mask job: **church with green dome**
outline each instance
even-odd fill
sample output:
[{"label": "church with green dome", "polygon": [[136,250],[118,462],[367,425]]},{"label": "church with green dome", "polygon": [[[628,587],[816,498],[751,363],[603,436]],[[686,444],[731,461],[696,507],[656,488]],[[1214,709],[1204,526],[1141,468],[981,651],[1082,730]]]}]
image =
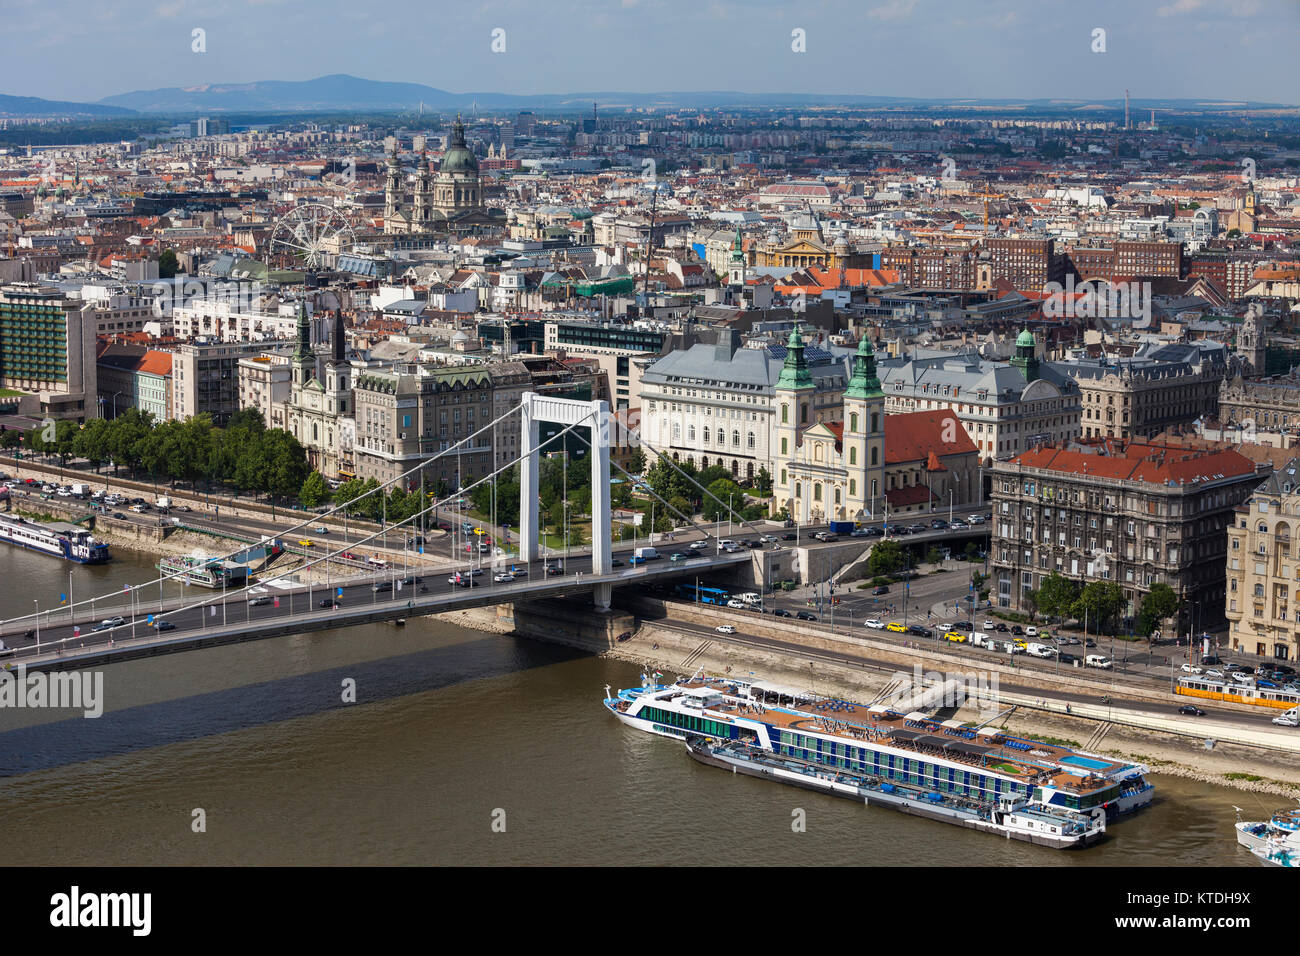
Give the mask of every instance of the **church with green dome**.
[{"label": "church with green dome", "polygon": [[452,127],[446,148],[434,174],[425,150],[420,150],[413,191],[407,192],[404,177],[395,146],[389,153],[385,186],[384,233],[401,235],[427,234],[471,235],[505,228],[505,216],[501,210],[490,210],[485,207],[478,159],[468,145],[463,124],[458,116]]}]

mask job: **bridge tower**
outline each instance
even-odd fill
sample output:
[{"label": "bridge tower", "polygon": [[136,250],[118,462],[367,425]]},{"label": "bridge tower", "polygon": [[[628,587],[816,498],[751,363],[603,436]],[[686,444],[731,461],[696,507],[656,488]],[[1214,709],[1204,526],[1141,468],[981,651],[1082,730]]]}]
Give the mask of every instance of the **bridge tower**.
[{"label": "bridge tower", "polygon": [[[530,562],[540,559],[539,527],[540,423],[545,421],[563,425],[584,425],[591,430],[590,460],[591,464],[592,558],[593,574],[607,574],[612,570],[610,481],[609,410],[607,402],[565,399],[525,392],[521,398],[522,450],[520,461],[520,557]],[[594,603],[598,609],[609,609],[613,585],[601,584],[594,588]]]}]

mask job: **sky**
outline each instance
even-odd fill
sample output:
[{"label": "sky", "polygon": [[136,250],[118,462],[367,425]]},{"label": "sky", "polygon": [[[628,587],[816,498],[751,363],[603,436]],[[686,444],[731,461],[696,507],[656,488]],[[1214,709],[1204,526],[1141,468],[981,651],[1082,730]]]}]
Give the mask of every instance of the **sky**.
[{"label": "sky", "polygon": [[[1136,101],[1146,97],[1300,103],[1300,81],[1293,70],[1300,33],[1300,0],[648,0],[422,0],[4,0],[0,20],[0,93],[89,102],[133,90],[270,80],[302,80],[339,72],[377,80],[418,82],[453,92],[562,93],[600,90],[633,92],[716,90],[930,97],[1116,99],[1128,88]],[[204,51],[195,52],[194,30],[203,30]]]}]

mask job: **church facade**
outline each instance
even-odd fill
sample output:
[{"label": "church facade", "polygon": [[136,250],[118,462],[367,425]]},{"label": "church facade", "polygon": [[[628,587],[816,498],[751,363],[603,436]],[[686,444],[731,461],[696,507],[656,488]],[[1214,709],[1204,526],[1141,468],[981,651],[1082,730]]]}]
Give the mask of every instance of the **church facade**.
[{"label": "church facade", "polygon": [[453,126],[449,143],[434,174],[425,151],[421,151],[413,192],[407,192],[395,147],[388,155],[385,190],[384,233],[406,235],[432,233],[466,235],[505,228],[505,217],[502,211],[485,209],[478,160],[468,146],[463,125],[458,117]]},{"label": "church facade", "polygon": [[840,421],[816,420],[811,413],[812,384],[804,358],[801,332],[797,327],[790,336],[785,363],[776,388],[773,513],[783,511],[802,523],[859,520],[891,514],[927,512],[946,505],[963,506],[981,500],[979,450],[953,414],[938,410],[886,416],[884,395],[876,373],[873,349],[865,336],[859,343],[852,375],[845,390]]},{"label": "church facade", "polygon": [[354,427],[352,400],[352,368],[346,357],[346,343],[342,313],[335,314],[329,358],[321,362],[312,346],[310,321],[304,303],[300,308],[297,329],[297,344],[291,359],[291,381],[290,398],[284,407],[283,418],[287,430],[297,438],[306,451],[309,464],[327,478],[352,477],[352,454]]}]

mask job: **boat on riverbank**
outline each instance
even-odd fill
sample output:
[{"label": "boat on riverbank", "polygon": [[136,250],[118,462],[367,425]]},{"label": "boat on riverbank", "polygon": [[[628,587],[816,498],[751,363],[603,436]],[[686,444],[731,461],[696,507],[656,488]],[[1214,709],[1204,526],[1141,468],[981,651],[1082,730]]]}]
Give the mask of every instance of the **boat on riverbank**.
[{"label": "boat on riverbank", "polygon": [[719,743],[691,734],[685,743],[692,758],[703,764],[854,800],[869,806],[880,806],[938,821],[1054,849],[1084,848],[1104,838],[1106,827],[1105,812],[1099,811],[1092,815],[1039,803],[1021,796],[1006,796],[993,803],[946,795],[929,787],[890,782],[872,775],[829,769],[816,763],[775,757],[758,748],[734,742]]},{"label": "boat on riverbank", "polygon": [[[668,685],[646,683],[605,698],[605,707],[623,723],[648,732],[685,741],[696,738],[694,759],[799,785],[878,801],[949,822],[966,823],[1021,839],[1036,832],[1042,845],[1087,845],[1100,837],[1093,824],[1150,804],[1154,792],[1145,767],[1010,734],[992,727],[969,727],[956,720],[938,721],[917,712],[902,714],[880,704],[869,706],[793,692],[760,682],[698,677]],[[1006,815],[1019,814],[1010,825]]]},{"label": "boat on riverbank", "polygon": [[188,583],[214,589],[243,587],[248,581],[249,570],[247,564],[216,558],[199,558],[191,556],[162,558],[156,567],[165,574]]},{"label": "boat on riverbank", "polygon": [[1267,848],[1271,842],[1281,841],[1289,843],[1295,847],[1300,848],[1300,808],[1287,808],[1273,813],[1267,821],[1244,821],[1240,819],[1241,808],[1235,808],[1239,812],[1235,827],[1238,844],[1252,850]]},{"label": "boat on riverbank", "polygon": [[12,514],[0,515],[0,541],[81,564],[98,564],[108,562],[111,558],[107,545],[95,539],[90,531],[80,525],[58,521],[43,523]]}]

